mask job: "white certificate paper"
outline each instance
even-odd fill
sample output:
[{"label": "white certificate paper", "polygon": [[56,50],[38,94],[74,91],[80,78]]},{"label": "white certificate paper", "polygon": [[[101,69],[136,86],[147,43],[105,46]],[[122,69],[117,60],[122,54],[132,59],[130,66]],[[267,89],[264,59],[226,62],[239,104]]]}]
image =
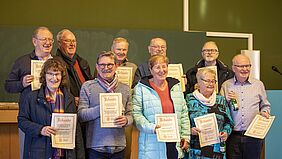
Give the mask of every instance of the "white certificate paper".
[{"label": "white certificate paper", "polygon": [[200,131],[199,136],[200,146],[203,147],[209,145],[215,144],[220,142],[219,138],[219,134],[217,121],[216,118],[215,113],[212,113],[205,115],[195,118],[194,119],[195,123],[197,128],[199,128],[201,132]]},{"label": "white certificate paper", "polygon": [[44,61],[36,60],[31,60],[31,75],[35,76],[34,77],[33,81],[31,83],[31,87],[32,91],[37,90],[40,88],[41,84],[39,81],[40,75]]},{"label": "white certificate paper", "polygon": [[218,89],[218,79],[217,66],[205,66],[207,67],[198,68],[198,71],[205,68],[208,68],[215,71],[216,75],[216,82],[217,80],[216,85],[215,90],[217,94],[219,90]]},{"label": "white certificate paper", "polygon": [[76,114],[66,113],[52,113],[52,119],[51,126],[57,128],[56,135],[51,135],[52,145],[52,147],[56,148],[69,149],[74,149],[75,147],[75,138],[76,130],[77,116]]},{"label": "white certificate paper", "polygon": [[258,114],[257,114],[249,126],[247,130],[244,135],[256,138],[263,139],[264,139],[270,128],[275,118],[275,116],[270,116],[269,119],[266,118]]},{"label": "white certificate paper", "polygon": [[168,64],[168,73],[167,77],[172,77],[178,79],[180,81],[183,93],[185,90],[185,82],[183,77],[184,73],[183,75],[183,69],[182,64]]},{"label": "white certificate paper", "polygon": [[177,114],[156,114],[155,116],[155,120],[157,125],[160,125],[160,128],[156,129],[156,132],[158,141],[163,142],[180,142],[180,136],[178,126]]},{"label": "white certificate paper", "polygon": [[118,76],[118,81],[122,83],[127,84],[130,88],[132,84],[132,82],[133,74],[132,76],[133,68],[131,67],[119,66],[116,71],[116,72]]},{"label": "white certificate paper", "polygon": [[120,93],[100,93],[100,121],[101,127],[118,127],[114,123],[115,118],[122,115],[122,107],[123,109],[122,102],[122,94]]}]

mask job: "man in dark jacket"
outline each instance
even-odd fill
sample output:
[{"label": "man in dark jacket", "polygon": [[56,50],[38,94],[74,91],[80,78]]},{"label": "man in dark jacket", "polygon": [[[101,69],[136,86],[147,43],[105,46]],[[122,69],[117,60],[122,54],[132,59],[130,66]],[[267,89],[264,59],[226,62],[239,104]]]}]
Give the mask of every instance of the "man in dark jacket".
[{"label": "man in dark jacket", "polygon": [[234,72],[225,65],[224,63],[217,59],[219,55],[219,51],[217,46],[215,42],[211,41],[209,41],[205,43],[202,49],[202,55],[203,59],[198,62],[194,67],[189,69],[186,73],[187,82],[185,95],[186,94],[191,93],[195,90],[195,84],[197,83],[196,74],[199,68],[210,66],[216,66],[217,68],[218,90],[220,90],[222,83],[227,80],[233,77],[234,76]]},{"label": "man in dark jacket", "polygon": [[76,106],[78,105],[80,90],[81,87],[84,82],[91,79],[92,78],[89,65],[87,61],[81,57],[76,53],[76,45],[77,47],[76,38],[75,36],[70,30],[66,29],[62,29],[57,35],[58,48],[57,51],[56,55],[62,59],[65,63],[67,68],[67,72],[69,77],[70,90],[71,94],[75,97]]},{"label": "man in dark jacket", "polygon": [[[52,58],[51,53],[51,51],[53,46],[54,38],[53,40],[53,35],[50,30],[46,27],[38,27],[34,32],[32,38],[32,42],[34,46],[34,50],[30,53],[22,56],[20,57],[14,62],[13,67],[9,75],[7,80],[5,82],[5,90],[10,93],[20,93],[19,103],[19,107],[21,108],[28,93],[31,92],[31,82],[32,82],[34,78],[31,74],[31,60],[41,60],[45,61],[50,58]],[[19,129],[20,151],[20,159],[24,158],[23,157],[24,143],[24,133]]]}]

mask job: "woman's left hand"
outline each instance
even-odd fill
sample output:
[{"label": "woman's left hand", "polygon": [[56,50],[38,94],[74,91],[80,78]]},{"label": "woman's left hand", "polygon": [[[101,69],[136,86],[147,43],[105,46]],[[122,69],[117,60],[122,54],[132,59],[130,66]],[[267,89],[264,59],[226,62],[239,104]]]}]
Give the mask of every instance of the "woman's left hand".
[{"label": "woman's left hand", "polygon": [[226,141],[228,137],[228,134],[225,132],[220,132],[219,134],[219,138],[224,139],[222,140]]},{"label": "woman's left hand", "polygon": [[187,151],[189,147],[189,145],[188,141],[184,140],[186,139],[181,139],[180,146],[180,147],[183,151]]},{"label": "woman's left hand", "polygon": [[127,117],[125,116],[120,116],[116,118],[115,121],[115,125],[119,126],[117,127],[122,127],[126,125],[128,122]]}]

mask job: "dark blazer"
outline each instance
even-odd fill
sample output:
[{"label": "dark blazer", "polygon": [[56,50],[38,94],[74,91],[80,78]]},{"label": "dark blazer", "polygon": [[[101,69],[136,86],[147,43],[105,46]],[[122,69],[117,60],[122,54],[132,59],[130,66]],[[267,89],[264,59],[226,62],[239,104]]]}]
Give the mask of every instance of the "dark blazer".
[{"label": "dark blazer", "polygon": [[[186,90],[185,94],[191,93],[194,91],[194,87],[197,82],[196,75],[198,68],[205,67],[205,61],[202,59],[192,68],[187,71],[186,74],[187,81]],[[217,71],[218,75],[218,89],[220,92],[221,86],[223,83],[225,81],[233,77],[234,76],[234,72],[230,69],[222,62],[220,60],[216,60]]]},{"label": "dark blazer", "polygon": [[[41,129],[45,126],[50,126],[51,124],[52,109],[50,104],[46,101],[45,96],[45,87],[41,85],[41,88],[28,94],[24,104],[20,108],[18,116],[18,125],[21,130],[25,133],[24,152],[24,159],[48,159],[52,157],[51,137],[41,136]],[[66,154],[66,159],[84,159],[85,155],[81,131],[79,124],[77,122],[76,139],[76,148],[72,150],[65,150]],[[64,95],[65,102],[64,109],[65,113],[75,113],[75,105],[74,98],[66,89],[62,88]]]}]

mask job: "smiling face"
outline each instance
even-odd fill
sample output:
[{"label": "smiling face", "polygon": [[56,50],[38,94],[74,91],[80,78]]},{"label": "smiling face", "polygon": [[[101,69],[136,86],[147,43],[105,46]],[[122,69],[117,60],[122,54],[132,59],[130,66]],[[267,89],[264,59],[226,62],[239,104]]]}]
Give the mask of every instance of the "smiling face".
[{"label": "smiling face", "polygon": [[115,63],[114,58],[111,58],[111,56],[102,56],[98,61],[96,65],[96,70],[97,68],[98,73],[104,80],[111,81],[114,77],[116,69],[116,67]]},{"label": "smiling face", "polygon": [[165,81],[166,78],[168,73],[168,67],[167,63],[161,61],[157,61],[159,62],[156,62],[154,66],[153,65],[152,69],[150,69],[152,75],[154,79],[154,81],[160,81],[158,82]]},{"label": "smiling face", "polygon": [[232,69],[235,73],[236,79],[241,82],[244,82],[249,78],[251,67],[250,61],[248,57],[244,55],[240,54],[234,57],[232,61],[233,65],[232,64]]},{"label": "smiling face", "polygon": [[124,42],[120,42],[113,44],[112,49],[112,50],[116,55],[118,62],[119,63],[123,62],[127,57],[128,47],[128,43]]},{"label": "smiling face", "polygon": [[151,40],[150,45],[149,47],[148,45],[148,49],[151,56],[155,55],[159,55],[157,54],[161,55],[166,56],[167,47],[166,45],[166,41],[160,38],[155,38]]},{"label": "smiling face", "polygon": [[196,75],[197,79],[197,83],[199,92],[205,96],[205,97],[209,97],[214,93],[217,80],[216,82],[216,75],[214,71],[210,69],[206,68],[207,69],[202,69],[198,71]]},{"label": "smiling face", "polygon": [[51,53],[51,52],[53,45],[54,40],[53,37],[52,33],[47,29],[39,29],[37,33],[32,39],[33,44],[35,48],[35,53],[37,56],[42,58],[45,57],[49,56]]},{"label": "smiling face", "polygon": [[52,69],[51,69],[47,71],[45,76],[46,80],[46,86],[48,87],[49,91],[54,92],[58,89],[61,83],[62,79],[62,72],[60,71],[56,71]]},{"label": "smiling face", "polygon": [[63,32],[62,35],[61,39],[58,42],[59,47],[62,52],[71,58],[75,55],[76,50],[76,46],[77,44],[75,35],[71,32],[67,30]]},{"label": "smiling face", "polygon": [[210,42],[205,43],[202,49],[202,56],[205,61],[209,63],[215,62],[219,55],[218,48],[216,44],[214,42],[210,41]]}]

